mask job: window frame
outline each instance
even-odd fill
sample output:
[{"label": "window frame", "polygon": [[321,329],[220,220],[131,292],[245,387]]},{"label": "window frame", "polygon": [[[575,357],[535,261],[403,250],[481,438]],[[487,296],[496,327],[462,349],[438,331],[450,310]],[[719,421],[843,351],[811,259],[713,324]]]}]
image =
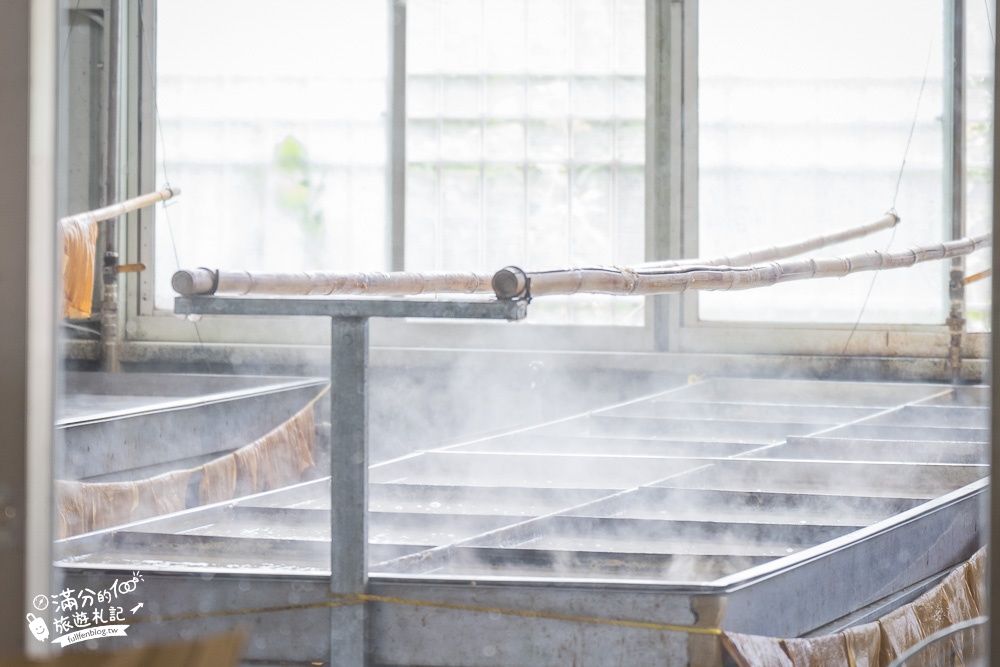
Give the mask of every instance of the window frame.
[{"label": "window frame", "polygon": [[[144,209],[131,215],[130,228],[138,231],[128,236],[126,248],[130,262],[141,262],[148,268],[137,276],[127,275],[124,338],[126,344],[177,343],[236,345],[321,345],[327,342],[330,328],[323,322],[308,324],[283,318],[212,318],[200,321],[197,328],[154,306],[154,209]],[[654,349],[651,313],[646,312],[644,326],[543,325],[407,320],[372,320],[371,342],[376,347],[543,349],[647,351]],[[128,163],[139,166],[129,173],[128,194],[155,189],[155,162],[155,22],[156,0],[147,0],[141,5],[142,19],[137,8],[129,16],[128,81],[129,117],[140,119],[127,129]],[[405,170],[404,142],[400,130],[405,124],[405,72],[399,73],[399,65],[405,61],[405,25],[395,20],[406,13],[400,0],[388,0],[388,30],[392,38],[387,106],[388,152],[387,179],[389,242],[386,250],[392,270],[400,270],[405,252],[403,209],[405,193],[401,170]]]},{"label": "window frame", "polygon": [[[848,324],[704,321],[698,318],[697,293],[646,297],[643,326],[601,325],[552,325],[376,320],[372,327],[372,343],[379,348],[528,349],[578,351],[826,355],[840,355],[853,326]],[[646,1],[646,88],[645,239],[647,260],[696,256],[698,244],[698,0]],[[277,318],[209,318],[194,326],[153,307],[153,228],[155,211],[144,209],[130,215],[123,240],[129,262],[145,263],[146,272],[126,275],[123,336],[126,345],[177,343],[224,345],[322,345],[329,339],[328,327],[321,321],[312,326]],[[155,0],[148,0],[127,10],[127,112],[124,127],[128,164],[138,166],[127,171],[127,195],[155,189]],[[401,268],[404,255],[405,145],[405,81],[405,2],[386,0],[391,46],[387,107],[388,155],[386,171],[389,239],[386,251],[391,269]],[[946,324],[934,325],[858,325],[846,356],[947,357],[950,338]],[[987,334],[964,333],[963,358],[985,358]]]},{"label": "window frame", "polygon": [[[757,354],[937,357],[947,358],[950,339],[948,324],[871,324],[803,323],[703,320],[699,318],[698,293],[685,293],[673,298],[671,316],[661,319],[659,339],[666,339],[666,350],[675,352]],[[680,187],[683,213],[670,221],[682,230],[680,243],[682,257],[696,257],[698,250],[698,59],[698,0],[671,0],[675,18],[680,12],[682,28],[673,34],[681,40],[680,56],[684,62],[679,73],[681,94],[680,149],[684,164],[671,167],[681,169]],[[954,3],[946,2],[942,28],[945,38],[945,57],[959,64],[954,71],[946,72],[945,85],[946,112],[944,125],[945,147],[944,173],[953,175],[942,183],[947,210],[942,225],[950,218],[953,239],[964,235],[964,189],[965,178],[964,147],[961,139],[956,141],[955,122],[964,123],[964,82],[962,78],[966,53],[959,45],[964,44],[964,21],[956,18]],[[988,354],[989,334],[962,332],[962,358],[985,358]]]}]

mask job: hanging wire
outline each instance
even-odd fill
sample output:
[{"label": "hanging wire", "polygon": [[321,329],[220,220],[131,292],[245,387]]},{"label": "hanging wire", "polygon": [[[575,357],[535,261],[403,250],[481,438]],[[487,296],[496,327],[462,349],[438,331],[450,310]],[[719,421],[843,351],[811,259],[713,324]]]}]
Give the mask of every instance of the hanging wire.
[{"label": "hanging wire", "polygon": [[988,28],[994,48],[996,48],[996,43],[995,39],[993,26],[992,21],[990,14],[989,0],[984,0],[985,10],[986,10],[987,24]]},{"label": "hanging wire", "polygon": [[[60,64],[61,66],[65,65],[67,55],[74,26],[71,20],[70,20],[65,42],[64,44],[62,53],[60,57]],[[75,12],[79,10],[82,0],[77,0],[76,4],[72,11]]]},{"label": "hanging wire", "polygon": [[[914,113],[896,182],[890,210],[892,214],[896,215],[896,204],[903,175],[919,115],[920,106],[927,80],[932,52],[933,42],[929,45],[927,60],[916,102]],[[841,356],[845,355],[865,313],[879,272],[875,271],[873,274],[864,300],[858,316],[845,343]],[[898,226],[893,226],[890,238],[885,248],[886,253],[894,241]]]},{"label": "hanging wire", "polygon": [[[155,92],[156,86],[155,75],[152,80],[154,89],[153,104],[156,133],[159,138],[159,159],[164,175],[165,185],[169,188],[170,182],[167,167],[165,144],[166,144],[157,99]],[[153,61],[149,51],[148,40],[141,38],[145,34],[144,27],[144,0],[138,0],[138,18],[140,26],[140,37],[147,66],[153,74]],[[163,202],[163,212],[177,271],[181,269],[180,261],[172,223],[170,218],[168,202]],[[204,349],[204,344],[197,321],[189,320],[193,326],[199,344],[199,348]],[[206,359],[206,368],[210,368]]]}]

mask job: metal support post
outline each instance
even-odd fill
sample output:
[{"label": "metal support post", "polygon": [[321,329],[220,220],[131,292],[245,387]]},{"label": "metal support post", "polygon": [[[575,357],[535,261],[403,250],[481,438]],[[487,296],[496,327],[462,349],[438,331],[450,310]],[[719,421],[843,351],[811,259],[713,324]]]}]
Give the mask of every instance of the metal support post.
[{"label": "metal support post", "polygon": [[292,297],[284,298],[262,298],[198,296],[177,298],[174,305],[176,314],[286,316],[325,316],[331,318],[331,489],[331,572],[329,587],[332,594],[347,596],[349,604],[331,608],[331,666],[360,667],[371,663],[373,642],[367,640],[369,622],[366,605],[352,603],[350,596],[365,594],[368,581],[367,561],[368,541],[367,519],[368,501],[368,423],[367,378],[369,356],[369,321],[370,317],[487,319],[515,321],[526,318],[528,301],[444,300]]},{"label": "metal support post", "polygon": [[[331,484],[331,564],[330,591],[335,594],[358,595],[365,593],[367,584],[367,536],[368,416],[367,383],[369,340],[369,319],[365,317],[331,317],[331,445],[330,462]],[[331,664],[354,667],[367,664],[366,643],[367,613],[364,605],[349,604],[331,609]]]},{"label": "metal support post", "polygon": [[[945,184],[947,217],[950,221],[950,239],[962,238],[966,233],[965,216],[965,157],[966,153],[965,136],[966,111],[965,106],[966,74],[965,58],[966,38],[966,15],[965,0],[951,0],[946,6],[945,38],[946,54],[945,72],[948,97],[950,105],[946,110],[946,125],[948,133],[945,138],[947,150],[945,161],[950,178]],[[964,288],[965,258],[956,256],[952,261],[949,277],[950,312],[947,320],[950,336],[948,358],[953,384],[961,381],[961,345],[966,322],[965,315],[965,292]]]}]

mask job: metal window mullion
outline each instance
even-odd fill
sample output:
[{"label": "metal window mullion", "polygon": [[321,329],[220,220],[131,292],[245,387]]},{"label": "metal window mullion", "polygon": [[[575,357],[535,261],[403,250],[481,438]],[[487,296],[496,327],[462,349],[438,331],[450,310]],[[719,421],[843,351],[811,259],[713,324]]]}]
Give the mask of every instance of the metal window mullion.
[{"label": "metal window mullion", "polygon": [[[945,199],[948,209],[949,232],[952,239],[962,238],[965,233],[965,118],[965,75],[966,71],[965,0],[955,0],[946,4],[945,17],[945,99],[950,101],[950,110],[947,114],[949,131],[944,133],[946,150],[945,163],[947,167],[945,171],[950,177],[945,185]],[[947,359],[956,382],[961,378],[962,335],[965,329],[965,291],[963,280],[966,260],[962,257],[956,257],[951,262],[945,283],[948,287],[949,309],[947,320],[950,334],[950,341]]]},{"label": "metal window mullion", "polygon": [[[670,243],[678,257],[696,257],[699,253],[699,116],[698,112],[699,80],[698,36],[699,32],[698,4],[697,0],[685,0],[676,6],[671,31],[678,44],[672,52],[674,56],[670,66],[672,82],[671,105],[675,110],[675,120],[671,128],[671,143],[677,156],[671,163],[670,170],[679,195],[671,208],[673,224],[670,234]],[[687,323],[699,322],[699,293],[687,293],[674,300],[677,305],[671,324],[672,330],[677,332]]]},{"label": "metal window mullion", "polygon": [[522,201],[523,205],[523,235],[522,244],[523,262],[528,265],[531,259],[530,250],[530,222],[531,218],[530,201],[530,171],[529,142],[528,101],[530,73],[529,68],[530,45],[531,5],[530,0],[524,0],[524,13],[525,17],[523,31],[524,36],[523,57],[521,76],[522,98],[522,110],[520,116],[522,123],[522,156],[521,160],[523,191]]},{"label": "metal window mullion", "polygon": [[485,135],[486,131],[485,110],[486,86],[486,11],[485,0],[480,0],[480,27],[481,31],[479,45],[479,123],[480,127],[479,148],[479,211],[478,260],[476,265],[482,268],[489,269],[486,259],[487,253],[486,196],[486,154]]},{"label": "metal window mullion", "polygon": [[[617,140],[616,130],[617,120],[613,120],[611,125],[612,135],[611,157],[609,167],[611,181],[609,197],[610,235],[613,262],[619,262],[620,243],[617,212],[618,192],[618,179]],[[617,119],[619,106],[618,101],[618,65],[617,60],[619,24],[619,0],[612,0],[612,43],[611,52],[612,62],[611,66],[612,102],[612,117]]]},{"label": "metal window mullion", "polygon": [[388,233],[389,242],[388,253],[388,265],[391,270],[403,270],[405,266],[406,165],[406,135],[407,131],[406,92],[408,78],[406,68],[406,36],[407,24],[406,3],[401,0],[387,0],[389,8],[388,14],[390,37],[388,96],[389,113],[388,124],[389,135],[387,175],[389,200]]},{"label": "metal window mullion", "polygon": [[[128,10],[130,27],[129,80],[129,111],[127,115],[130,164],[138,164],[138,170],[131,170],[125,196],[131,197],[154,189],[156,174],[156,89],[155,85],[156,23],[155,0],[146,0]],[[139,230],[132,257],[148,268],[138,274],[137,300],[134,313],[131,308],[125,309],[128,316],[153,314],[155,298],[155,221],[158,208],[148,207],[130,214],[129,220],[138,219],[138,225],[130,224],[130,228]]]},{"label": "metal window mullion", "polygon": [[[946,129],[944,133],[945,171],[950,177],[945,182],[946,229],[952,239],[962,238],[965,233],[965,79],[966,66],[965,47],[965,23],[966,17],[965,0],[949,0],[945,5],[944,92],[946,101]],[[955,258],[952,262],[953,267],[961,265],[961,258]]]},{"label": "metal window mullion", "polygon": [[437,156],[435,167],[436,175],[434,229],[435,234],[434,243],[434,269],[441,269],[443,264],[444,212],[442,152],[444,121],[444,80],[442,64],[443,50],[442,19],[443,15],[442,0],[436,0],[435,7],[437,13],[435,24],[437,82],[436,109],[436,134]]},{"label": "metal window mullion", "polygon": [[[576,46],[574,25],[575,19],[574,6],[572,0],[565,0],[565,5],[567,9],[567,32],[568,56],[569,62],[565,62],[568,93],[566,116],[568,128],[566,144],[567,154],[567,216],[565,222],[567,234],[566,251],[566,257],[567,265],[572,264],[572,254],[574,236],[573,231],[573,207],[574,187],[575,183],[572,144],[573,135],[572,130],[572,112],[574,97],[574,78],[575,68],[573,64]],[[576,319],[571,308],[569,312],[571,323]]]},{"label": "metal window mullion", "polygon": [[[693,171],[692,179],[696,182],[697,161],[687,154],[680,142],[681,105],[680,86],[687,77],[697,77],[696,64],[683,57],[696,53],[696,44],[690,43],[690,51],[681,48],[684,40],[697,37],[696,0],[674,0],[668,3],[657,0],[646,0],[646,124],[645,200],[647,259],[661,259],[679,255],[680,227],[682,223],[697,224],[694,220],[682,220],[680,201],[682,190],[681,170]],[[676,349],[680,331],[682,301],[672,296],[654,296],[649,316],[652,322],[654,347],[658,350]],[[695,100],[686,100],[683,117],[696,132],[697,116],[693,107]]]}]

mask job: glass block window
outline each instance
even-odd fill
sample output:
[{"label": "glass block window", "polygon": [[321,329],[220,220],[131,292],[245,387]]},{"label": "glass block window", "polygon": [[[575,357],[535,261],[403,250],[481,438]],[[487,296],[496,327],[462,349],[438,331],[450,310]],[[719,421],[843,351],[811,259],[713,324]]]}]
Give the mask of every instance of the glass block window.
[{"label": "glass block window", "polygon": [[[643,0],[410,0],[407,4],[406,174],[405,261],[407,270],[496,270],[512,263],[528,270],[599,264],[633,264],[644,260],[645,37]],[[642,325],[642,300],[580,295],[568,298],[548,297],[532,304],[532,322]]]},{"label": "glass block window", "polygon": [[342,0],[292,0],[279,6],[267,0],[170,0],[157,3],[156,94],[157,186],[169,183],[181,187],[182,195],[164,210],[156,206],[155,245],[155,306],[170,309],[174,301],[169,279],[179,265],[267,271],[330,270],[383,270],[387,269],[386,154],[387,19],[385,3]]},{"label": "glass block window", "polygon": [[[890,251],[948,239],[951,225],[945,214],[944,58],[942,46],[944,8],[942,0],[839,0],[835,1],[757,0],[751,3],[728,0],[701,0],[699,7],[699,256],[708,257],[815,235],[876,220],[891,208],[913,118],[917,118],[895,206],[901,217]],[[805,281],[767,289],[699,294],[700,318],[721,320],[854,323],[861,313],[874,274],[865,272],[840,279]],[[912,268],[878,274],[861,322],[941,324],[947,316],[947,262],[931,262]],[[886,249],[892,232],[884,232],[810,254],[827,256]],[[904,39],[885,39],[889,24],[908,36]]]}]

